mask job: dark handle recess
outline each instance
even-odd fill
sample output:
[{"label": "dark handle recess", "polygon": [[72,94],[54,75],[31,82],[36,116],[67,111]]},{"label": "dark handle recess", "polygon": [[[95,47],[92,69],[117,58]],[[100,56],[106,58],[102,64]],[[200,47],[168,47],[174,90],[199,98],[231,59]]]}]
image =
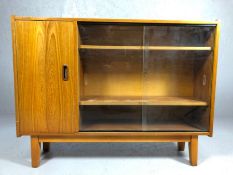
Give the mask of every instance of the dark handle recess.
[{"label": "dark handle recess", "polygon": [[62,73],[63,81],[68,81],[68,73],[69,75],[68,65],[64,64],[62,69]]}]

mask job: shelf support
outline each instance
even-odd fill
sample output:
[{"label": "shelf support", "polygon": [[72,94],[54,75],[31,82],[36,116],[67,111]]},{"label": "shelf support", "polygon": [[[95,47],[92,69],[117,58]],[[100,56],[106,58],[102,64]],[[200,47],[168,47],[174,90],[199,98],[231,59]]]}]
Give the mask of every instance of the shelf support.
[{"label": "shelf support", "polygon": [[40,164],[40,145],[39,138],[35,136],[32,136],[31,139],[31,160],[32,166],[33,168],[37,168]]},{"label": "shelf support", "polygon": [[191,138],[189,144],[189,154],[190,164],[193,166],[197,166],[198,152],[198,136],[191,136]]}]

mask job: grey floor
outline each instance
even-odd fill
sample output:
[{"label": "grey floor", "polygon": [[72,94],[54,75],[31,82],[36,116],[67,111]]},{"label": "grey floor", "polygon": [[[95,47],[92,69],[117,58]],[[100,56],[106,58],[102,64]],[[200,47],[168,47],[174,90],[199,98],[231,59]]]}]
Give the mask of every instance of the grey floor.
[{"label": "grey floor", "polygon": [[232,120],[222,120],[218,119],[215,123],[215,128],[214,137],[210,138],[205,136],[199,137],[199,165],[196,167],[190,167],[188,160],[188,153],[187,144],[184,152],[180,153],[177,150],[176,143],[55,143],[51,145],[51,151],[47,154],[42,155],[40,168],[31,168],[29,137],[23,137],[17,138],[15,134],[15,127],[14,116],[7,115],[3,116],[0,116],[0,175],[11,175],[44,174],[59,174],[70,175],[74,174],[81,175],[89,174],[93,175],[98,174],[104,175],[105,174],[141,174],[180,174],[208,174],[212,173],[219,174],[233,174],[233,135]]}]

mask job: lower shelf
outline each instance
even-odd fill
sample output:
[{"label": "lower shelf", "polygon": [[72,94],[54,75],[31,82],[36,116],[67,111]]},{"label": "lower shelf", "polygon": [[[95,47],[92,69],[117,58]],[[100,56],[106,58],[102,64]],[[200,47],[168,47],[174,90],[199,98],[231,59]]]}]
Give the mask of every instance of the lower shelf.
[{"label": "lower shelf", "polygon": [[206,106],[208,105],[207,102],[196,99],[194,99],[190,97],[155,97],[142,97],[144,96],[138,97],[97,97],[91,96],[93,97],[85,97],[80,100],[80,105],[148,105],[167,106]]},{"label": "lower shelf", "polygon": [[177,132],[182,131],[186,131],[199,132],[204,131],[201,129],[186,123],[182,121],[174,121],[171,123],[166,122],[162,122],[142,124],[137,122],[133,123],[119,122],[109,123],[111,122],[103,121],[99,122],[95,121],[96,122],[89,122],[84,124],[80,127],[81,129],[81,131],[166,131],[175,131]]}]

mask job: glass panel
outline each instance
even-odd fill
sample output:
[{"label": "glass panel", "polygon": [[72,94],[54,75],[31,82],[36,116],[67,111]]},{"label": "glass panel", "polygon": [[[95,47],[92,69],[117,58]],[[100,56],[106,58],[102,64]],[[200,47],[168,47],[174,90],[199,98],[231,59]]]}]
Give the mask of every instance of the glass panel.
[{"label": "glass panel", "polygon": [[81,22],[83,23],[79,23],[79,31],[81,38],[81,44],[86,45],[96,45],[123,46],[131,46],[135,45],[140,46],[142,45],[143,27],[144,26],[136,24],[120,23],[105,23],[85,22]]},{"label": "glass panel", "polygon": [[[98,46],[95,48],[83,48],[79,49],[79,53],[81,64],[81,78],[80,111],[80,131],[141,131],[142,121],[142,110],[141,105],[142,95],[142,50],[133,50],[126,48],[116,48],[110,46],[129,46],[134,45],[141,46],[142,40],[143,26],[137,25],[105,23],[79,23],[79,30],[81,45]],[[109,46],[107,49],[101,46]]]},{"label": "glass panel", "polygon": [[91,106],[85,105],[81,105],[80,108],[81,113],[81,117],[80,130],[83,131],[141,131],[141,106],[115,105],[117,106],[109,105],[97,105]]},{"label": "glass panel", "polygon": [[207,131],[209,124],[210,102],[212,67],[212,61],[213,55],[212,50],[214,39],[215,26],[185,25],[140,24],[118,23],[105,23],[81,22],[79,24],[80,46],[79,50],[80,64],[80,100],[79,104],[80,112],[80,131]]},{"label": "glass panel", "polygon": [[213,46],[214,41],[213,43],[214,37],[213,32],[215,27],[213,26],[208,26],[192,25],[194,26],[188,25],[149,25],[151,26],[146,25],[144,33],[145,32],[144,44],[146,45],[157,46]]},{"label": "glass panel", "polygon": [[[144,37],[143,44],[146,46],[143,54],[143,97],[142,118],[144,131],[207,131],[209,124],[209,108],[211,88],[212,62],[213,55],[211,49],[202,50],[194,47],[206,46],[211,47],[213,46],[213,37],[214,27],[200,26],[164,25],[166,26],[156,25],[148,25],[144,27]],[[167,46],[166,49],[160,50],[154,50],[147,46]],[[188,46],[195,46],[191,49],[184,48]],[[178,46],[174,49],[171,49],[172,46]]]}]

